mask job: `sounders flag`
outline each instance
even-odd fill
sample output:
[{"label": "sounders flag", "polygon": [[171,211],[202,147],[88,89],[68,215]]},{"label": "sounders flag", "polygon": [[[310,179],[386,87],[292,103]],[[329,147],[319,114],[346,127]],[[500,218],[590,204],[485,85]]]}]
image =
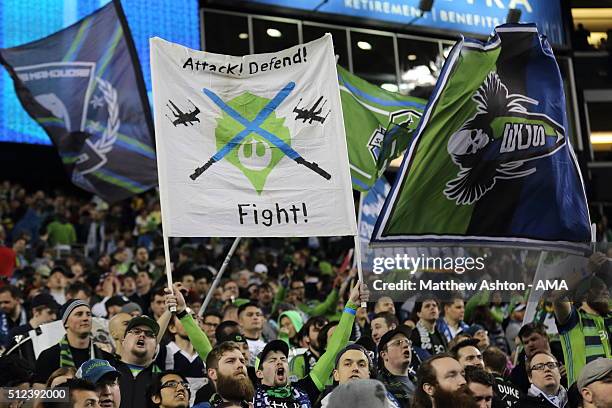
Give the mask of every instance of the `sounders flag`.
[{"label": "sounders flag", "polygon": [[581,176],[568,136],[565,100],[560,73],[550,46],[545,38],[539,36],[534,24],[501,26],[487,43],[463,39],[452,49],[402,166],[375,227],[373,241],[378,243],[398,241],[426,243],[481,242],[512,244],[532,243],[556,247],[581,248],[590,240],[589,214]]},{"label": "sounders flag", "polygon": [[[360,191],[367,191],[373,186],[379,176],[393,159],[399,156],[406,148],[412,132],[416,127],[426,103],[423,99],[407,96],[387,91],[352,74],[338,65],[338,79],[340,86],[345,129],[349,153],[349,158],[353,188]],[[396,132],[386,132],[387,128],[392,123],[408,130],[402,133]],[[388,146],[382,153],[383,146]]]},{"label": "sounders flag", "polygon": [[357,231],[340,97],[331,35],[327,34],[320,39],[274,53],[236,57],[192,50],[157,38],[151,39],[151,60],[163,229],[170,236],[219,236],[260,237],[356,235]]},{"label": "sounders flag", "polygon": [[155,153],[152,147],[153,128],[146,94],[136,54],[120,3],[114,1],[69,27],[40,40],[13,48],[0,50],[0,61],[12,77],[18,97],[27,113],[42,126],[58,150],[64,165],[73,182],[80,187],[98,195],[108,202],[114,202],[149,189],[157,183]]}]

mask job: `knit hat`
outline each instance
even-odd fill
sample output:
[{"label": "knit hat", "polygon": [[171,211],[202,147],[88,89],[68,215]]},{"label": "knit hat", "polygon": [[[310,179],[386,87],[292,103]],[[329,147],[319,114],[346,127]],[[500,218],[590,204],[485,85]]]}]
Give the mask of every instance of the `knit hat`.
[{"label": "knit hat", "polygon": [[385,408],[388,406],[386,402],[387,398],[386,396],[387,392],[385,387],[380,381],[374,380],[361,380],[350,381],[335,388],[332,392],[329,399],[328,408],[337,408],[352,407],[357,408],[361,407],[374,408]]},{"label": "knit hat", "polygon": [[141,306],[134,302],[130,302],[125,304],[121,307],[121,312],[131,314],[137,311],[141,316],[143,312]]},{"label": "knit hat", "polygon": [[60,315],[63,325],[65,325],[69,317],[74,310],[80,306],[84,306],[91,310],[90,305],[84,301],[79,299],[71,299],[64,304],[60,310]]}]

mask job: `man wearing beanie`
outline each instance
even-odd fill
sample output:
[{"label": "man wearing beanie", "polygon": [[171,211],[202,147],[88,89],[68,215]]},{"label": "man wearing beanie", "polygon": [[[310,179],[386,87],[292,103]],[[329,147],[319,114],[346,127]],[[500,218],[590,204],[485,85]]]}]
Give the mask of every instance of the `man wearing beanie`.
[{"label": "man wearing beanie", "polygon": [[61,367],[72,367],[77,368],[81,366],[85,361],[96,358],[106,358],[108,355],[94,345],[91,339],[92,323],[92,318],[90,306],[85,302],[79,299],[71,299],[62,306],[58,316],[61,320],[66,331],[66,335],[61,339],[59,343],[43,351],[39,356],[36,362],[34,373],[33,381],[35,385],[42,388],[51,374],[57,369]]},{"label": "man wearing beanie", "polygon": [[339,408],[343,407],[362,408],[388,408],[392,406],[386,398],[386,390],[383,384],[379,381],[367,379],[359,379],[339,386],[335,392],[331,396],[328,406],[328,408]]}]

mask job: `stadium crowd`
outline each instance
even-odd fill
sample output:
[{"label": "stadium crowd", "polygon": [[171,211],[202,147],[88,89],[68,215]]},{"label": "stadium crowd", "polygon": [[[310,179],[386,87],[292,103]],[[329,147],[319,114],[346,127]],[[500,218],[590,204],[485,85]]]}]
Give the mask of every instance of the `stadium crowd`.
[{"label": "stadium crowd", "polygon": [[[506,408],[612,408],[612,317],[608,287],[611,275],[610,259],[600,252],[591,256],[592,274],[569,299],[566,293],[550,293],[534,321],[523,325],[526,299],[502,302],[493,293],[467,299],[462,293],[450,294],[442,300],[424,292],[408,309],[384,296],[370,303],[368,287],[358,282],[346,256],[353,238],[243,239],[204,314],[198,313],[231,241],[205,238],[172,238],[171,253],[174,286],[167,288],[159,200],[153,191],[111,206],[94,198],[69,196],[62,193],[30,192],[18,184],[4,181],[0,186],[0,341],[3,351],[0,361],[0,386],[25,389],[67,387],[70,401],[10,401],[7,406],[65,407],[262,407],[285,408],[325,407]],[[58,338],[43,348],[39,345],[50,338]]]}]

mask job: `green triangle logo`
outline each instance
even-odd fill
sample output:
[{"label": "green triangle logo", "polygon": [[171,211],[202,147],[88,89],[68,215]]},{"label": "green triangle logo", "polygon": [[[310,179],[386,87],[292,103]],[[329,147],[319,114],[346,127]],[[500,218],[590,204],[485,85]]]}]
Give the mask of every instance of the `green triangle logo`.
[{"label": "green triangle logo", "polygon": [[[265,138],[256,133],[250,133],[248,136],[231,148],[230,152],[225,157],[228,161],[239,169],[247,178],[259,195],[263,191],[267,178],[272,170],[285,155],[282,151]],[[225,103],[247,120],[253,121],[260,112],[271,100],[246,92]],[[217,120],[217,126],[215,130],[216,147],[219,151],[228,144],[232,138],[246,128],[228,114],[224,112]],[[291,145],[291,136],[289,130],[284,124],[284,118],[277,118],[273,111],[259,127],[275,135],[289,145]]]}]

